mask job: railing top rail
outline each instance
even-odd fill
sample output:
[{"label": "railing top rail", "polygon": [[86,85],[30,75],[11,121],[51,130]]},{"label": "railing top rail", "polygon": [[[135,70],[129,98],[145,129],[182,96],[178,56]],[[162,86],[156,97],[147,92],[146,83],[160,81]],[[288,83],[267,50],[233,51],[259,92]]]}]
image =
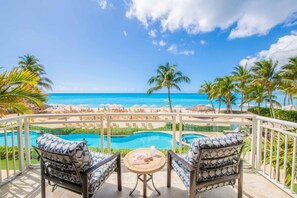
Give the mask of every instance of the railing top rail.
[{"label": "railing top rail", "polygon": [[142,116],[140,115],[145,116],[176,116],[179,114],[175,113],[106,113],[106,115],[111,116],[116,116],[120,115],[129,116],[137,115]]},{"label": "railing top rail", "polygon": [[289,126],[295,128],[297,128],[297,123],[293,122],[286,121],[277,119],[270,118],[261,116],[257,116],[257,119],[263,121],[271,122],[277,124]]},{"label": "railing top rail", "polygon": [[256,118],[257,115],[251,114],[213,114],[215,113],[211,114],[207,114],[195,113],[179,113],[180,116],[190,116],[205,117],[228,117],[243,118]]},{"label": "railing top rail", "polygon": [[26,116],[16,116],[12,117],[0,119],[0,123],[6,122],[17,121],[22,119]]},{"label": "railing top rail", "polygon": [[23,116],[26,117],[30,117],[28,118],[37,117],[68,117],[83,116],[102,116],[105,114],[103,113],[70,113],[66,114],[27,114]]}]

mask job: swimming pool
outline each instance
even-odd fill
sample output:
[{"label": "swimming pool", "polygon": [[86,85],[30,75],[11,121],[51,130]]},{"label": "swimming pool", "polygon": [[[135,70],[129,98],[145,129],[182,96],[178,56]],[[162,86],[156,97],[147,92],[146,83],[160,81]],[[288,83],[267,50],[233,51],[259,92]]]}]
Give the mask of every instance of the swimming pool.
[{"label": "swimming pool", "polygon": [[[158,149],[168,149],[172,148],[172,136],[173,135],[159,132],[142,132],[140,133],[136,133],[132,135],[126,136],[112,136],[111,139],[111,148],[116,149],[133,149],[145,147],[149,147],[153,145]],[[99,147],[100,149],[100,135],[96,134],[69,134],[71,135],[59,136],[62,138],[67,140],[76,141],[80,141],[84,139],[86,140],[88,146],[95,147]],[[107,145],[107,138],[105,135],[104,140],[104,146],[106,149]]]},{"label": "swimming pool", "polygon": [[[133,149],[145,147],[149,147],[153,145],[158,149],[172,149],[172,135],[167,133],[159,132],[139,132],[141,133],[136,133],[132,135],[126,136],[111,136],[111,149]],[[61,135],[60,137],[66,140],[75,141],[79,141],[86,140],[87,146],[100,148],[100,134],[70,134],[68,135]],[[185,134],[182,136],[183,142],[186,139],[191,142],[194,138],[205,137],[197,134]],[[30,131],[30,144],[36,146],[36,140],[40,134],[36,132]],[[8,146],[12,146],[12,133],[8,132],[7,135],[7,142]],[[4,134],[0,134],[0,146],[5,146],[4,138]],[[14,134],[15,147],[18,145],[17,140],[17,131]],[[108,137],[104,136],[104,147],[107,148],[107,138]],[[24,141],[24,133],[23,135],[23,143]],[[178,142],[175,146],[178,147]]]},{"label": "swimming pool", "polygon": [[193,139],[197,138],[201,138],[205,137],[205,136],[198,134],[183,134],[182,137],[182,141],[186,143],[190,143],[194,140]]}]

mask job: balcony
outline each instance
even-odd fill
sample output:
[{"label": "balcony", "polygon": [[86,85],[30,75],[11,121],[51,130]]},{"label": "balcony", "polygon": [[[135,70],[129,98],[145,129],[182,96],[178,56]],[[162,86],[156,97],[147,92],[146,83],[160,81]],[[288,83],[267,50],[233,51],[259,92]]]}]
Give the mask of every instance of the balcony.
[{"label": "balcony", "polygon": [[[1,154],[0,191],[0,197],[40,197],[40,171],[35,153],[30,148],[33,143],[29,131],[42,132],[51,132],[55,133],[59,130],[72,128],[78,130],[87,130],[92,131],[98,135],[98,145],[95,149],[110,153],[115,151],[112,139],[114,135],[127,135],[127,128],[135,128],[135,131],[161,131],[171,135],[171,148],[178,153],[187,150],[188,144],[183,138],[184,134],[197,134],[208,136],[218,136],[223,135],[221,131],[235,125],[245,129],[250,135],[245,138],[247,148],[244,157],[245,161],[244,170],[244,197],[297,197],[296,192],[296,132],[297,124],[253,115],[197,114],[167,114],[121,113],[114,113],[100,114],[93,113],[89,114],[40,114],[19,116],[0,120],[0,142],[5,152]],[[114,173],[93,197],[129,197],[129,192],[133,187],[136,181],[136,175],[126,170],[122,163],[123,191],[118,192],[116,188],[116,177]],[[149,197],[187,197],[187,191],[178,176],[172,171],[172,188],[166,188],[166,167],[154,175],[156,186],[162,191],[160,196],[149,188],[148,193]],[[228,187],[223,187],[203,193],[201,197],[237,197],[236,188]],[[72,192],[59,188],[52,193],[52,187],[47,186],[47,197],[82,197]],[[142,197],[142,184],[139,184],[133,197]],[[126,150],[120,149],[124,155]]]}]

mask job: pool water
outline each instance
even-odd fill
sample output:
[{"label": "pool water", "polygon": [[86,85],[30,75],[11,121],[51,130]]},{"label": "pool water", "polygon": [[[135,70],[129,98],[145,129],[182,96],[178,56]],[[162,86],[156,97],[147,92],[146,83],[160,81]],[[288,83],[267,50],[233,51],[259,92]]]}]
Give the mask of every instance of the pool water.
[{"label": "pool water", "polygon": [[182,141],[186,143],[190,143],[194,140],[193,139],[197,138],[201,138],[205,137],[205,136],[198,134],[183,134],[182,137]]},{"label": "pool water", "polygon": [[[145,147],[149,147],[153,145],[158,149],[168,149],[172,148],[172,136],[173,135],[159,132],[142,132],[140,133],[136,133],[132,135],[128,136],[112,136],[111,139],[111,148],[116,149],[133,149]],[[87,144],[87,146],[95,147],[99,147],[100,149],[100,135],[96,134],[70,134],[72,135],[67,135],[59,136],[62,138],[67,140],[76,141],[80,141],[84,139],[86,140]],[[104,146],[106,149],[107,145],[107,138],[105,135],[104,140]]]},{"label": "pool water", "polygon": [[[134,149],[138,148],[149,147],[153,145],[158,149],[172,149],[172,135],[170,134],[159,132],[139,132],[141,133],[136,133],[132,135],[126,136],[111,136],[111,149]],[[66,140],[75,141],[80,141],[85,140],[88,146],[93,147],[100,148],[100,134],[70,134],[68,135],[61,135],[60,137]],[[197,134],[185,134],[181,137],[183,141],[188,140],[186,141],[191,142],[194,138],[205,137]],[[36,140],[40,134],[36,132],[30,131],[30,144],[36,146]],[[7,136],[7,145],[12,147],[12,133],[8,131]],[[5,144],[4,138],[4,134],[0,134],[0,146],[4,146]],[[14,145],[16,146],[18,145],[17,136],[17,132],[14,132]],[[104,147],[107,148],[107,138],[105,135],[104,140]],[[23,135],[22,133],[24,143],[24,132]],[[178,147],[178,142],[175,146]]]}]

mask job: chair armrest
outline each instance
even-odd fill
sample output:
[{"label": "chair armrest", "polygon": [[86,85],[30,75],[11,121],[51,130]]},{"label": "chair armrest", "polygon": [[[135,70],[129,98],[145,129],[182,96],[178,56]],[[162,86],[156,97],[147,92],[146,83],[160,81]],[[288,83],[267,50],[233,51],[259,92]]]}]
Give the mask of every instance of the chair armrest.
[{"label": "chair armrest", "polygon": [[101,166],[116,158],[118,158],[119,161],[120,159],[120,153],[118,152],[109,157],[99,162],[91,167],[82,173],[88,175],[90,173],[94,171]]},{"label": "chair armrest", "polygon": [[181,162],[186,169],[191,172],[191,171],[195,171],[196,169],[196,168],[182,158],[176,154],[171,150],[168,150],[168,155],[170,155],[172,159],[176,159],[177,161]]}]

